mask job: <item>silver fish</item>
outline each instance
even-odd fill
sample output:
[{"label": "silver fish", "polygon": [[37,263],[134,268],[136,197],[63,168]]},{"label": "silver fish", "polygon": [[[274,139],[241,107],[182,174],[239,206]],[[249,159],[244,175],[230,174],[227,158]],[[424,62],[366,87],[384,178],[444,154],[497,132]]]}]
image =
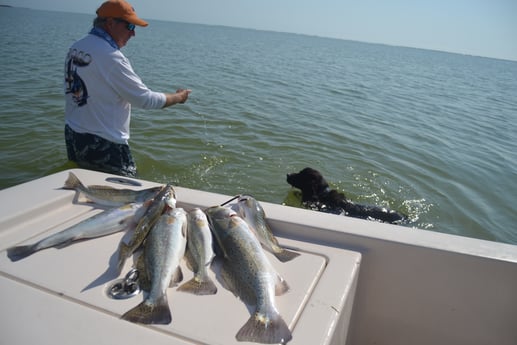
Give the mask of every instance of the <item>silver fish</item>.
[{"label": "silver fish", "polygon": [[255,309],[249,319],[241,328],[236,335],[237,341],[248,341],[264,343],[286,343],[292,339],[292,334],[279,312],[275,303],[275,295],[280,295],[288,290],[287,284],[273,268],[259,242],[245,221],[236,214],[236,212],[227,207],[215,206],[205,211],[210,221],[212,231],[223,254],[221,273],[221,278],[225,286],[232,291],[248,305],[254,305]]},{"label": "silver fish", "polygon": [[89,200],[100,205],[111,207],[116,207],[135,202],[143,202],[153,198],[164,186],[159,186],[141,190],[121,189],[113,188],[108,186],[94,185],[85,186],[74,173],[70,172],[68,178],[64,184],[63,189],[72,189],[84,195]]},{"label": "silver fish", "polygon": [[173,274],[179,267],[180,261],[184,255],[186,245],[187,225],[186,212],[180,208],[168,209],[159,219],[149,233],[145,243],[143,256],[145,261],[144,265],[151,285],[150,290],[146,298],[138,305],[124,314],[121,318],[133,322],[147,324],[169,324],[172,319],[166,292]]},{"label": "silver fish", "polygon": [[246,221],[257,237],[264,248],[274,255],[282,262],[286,262],[291,260],[300,255],[300,254],[286,249],[280,246],[270,227],[267,223],[265,213],[262,207],[256,199],[249,195],[240,195],[237,203],[232,205],[232,207],[239,215],[242,218]]},{"label": "silver fish", "polygon": [[51,235],[33,244],[13,247],[7,250],[8,257],[13,261],[17,261],[43,249],[59,246],[62,247],[70,244],[75,241],[100,237],[115,233],[135,226],[147,208],[143,203],[132,203],[119,207],[106,210],[80,222],[66,229]]},{"label": "silver fish", "polygon": [[215,255],[214,254],[212,244],[212,237],[207,218],[204,212],[198,208],[194,208],[188,212],[187,216],[188,222],[188,239],[185,257],[189,266],[194,271],[194,278],[180,286],[177,290],[192,293],[198,295],[206,295],[217,293],[217,288],[208,274],[208,269]]},{"label": "silver fish", "polygon": [[119,247],[118,270],[121,271],[126,259],[133,254],[135,250],[141,246],[152,227],[165,210],[167,206],[174,209],[176,202],[174,188],[169,183],[167,185],[163,187],[156,197],[155,197],[137,225],[133,235],[129,243],[127,244],[121,241]]}]

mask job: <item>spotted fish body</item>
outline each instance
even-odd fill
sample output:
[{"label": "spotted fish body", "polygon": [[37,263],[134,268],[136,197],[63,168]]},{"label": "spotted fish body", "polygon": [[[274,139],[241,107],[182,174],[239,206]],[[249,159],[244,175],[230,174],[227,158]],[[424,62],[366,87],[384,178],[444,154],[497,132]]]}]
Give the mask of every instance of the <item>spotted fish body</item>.
[{"label": "spotted fish body", "polygon": [[208,295],[217,293],[217,288],[208,274],[208,270],[215,255],[214,254],[212,243],[212,237],[207,218],[204,212],[198,208],[194,208],[188,212],[187,216],[188,222],[188,239],[186,252],[185,256],[189,265],[194,273],[194,277],[190,280],[179,287],[177,291],[182,291],[192,293],[198,295]]},{"label": "spotted fish body", "polygon": [[181,208],[176,208],[172,209],[168,209],[159,219],[149,233],[145,243],[144,252],[144,264],[146,273],[150,283],[150,289],[148,294],[144,301],[124,314],[121,318],[133,322],[147,324],[169,324],[172,320],[166,292],[174,273],[179,269],[180,260],[183,258],[185,250],[187,238],[187,225],[186,212]]},{"label": "spotted fish body", "polygon": [[265,213],[262,207],[256,199],[248,195],[242,195],[238,197],[238,202],[231,207],[237,212],[239,216],[245,220],[259,240],[263,247],[271,253],[282,262],[290,261],[300,255],[300,254],[286,249],[280,246],[270,227],[267,223]]},{"label": "spotted fish body", "polygon": [[129,243],[120,242],[119,247],[118,270],[121,272],[126,259],[132,255],[143,243],[149,232],[158,219],[166,209],[168,207],[175,207],[175,193],[173,188],[170,184],[166,184],[151,202],[145,213],[140,220],[136,227],[133,235]]},{"label": "spotted fish body", "polygon": [[130,203],[142,203],[153,198],[163,187],[159,186],[141,190],[121,189],[113,188],[108,186],[94,185],[85,186],[74,173],[69,172],[69,175],[64,184],[63,189],[72,189],[84,195],[89,200],[97,204],[110,207],[118,207]]},{"label": "spotted fish body", "polygon": [[108,235],[134,227],[147,208],[141,203],[132,203],[116,208],[108,209],[57,233],[51,235],[33,244],[13,247],[7,250],[8,257],[13,261],[17,261],[26,257],[38,251],[52,247],[65,246],[79,240],[90,239]]},{"label": "spotted fish body", "polygon": [[206,210],[211,225],[211,229],[223,254],[221,276],[224,285],[232,291],[247,304],[256,306],[253,313],[247,322],[241,327],[236,336],[237,341],[248,341],[264,343],[285,343],[292,339],[291,332],[276,307],[275,296],[283,293],[288,290],[287,284],[277,273],[269,261],[262,248],[260,243],[244,220],[238,216],[236,212],[227,207],[215,206]]}]

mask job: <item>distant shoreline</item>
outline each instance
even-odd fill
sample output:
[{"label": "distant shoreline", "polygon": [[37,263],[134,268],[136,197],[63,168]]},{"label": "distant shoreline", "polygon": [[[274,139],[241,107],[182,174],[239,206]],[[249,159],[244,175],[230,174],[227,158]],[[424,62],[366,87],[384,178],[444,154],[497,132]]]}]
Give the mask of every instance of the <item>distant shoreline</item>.
[{"label": "distant shoreline", "polygon": [[14,6],[8,5],[4,5],[0,4],[0,7],[7,7],[11,8]]}]

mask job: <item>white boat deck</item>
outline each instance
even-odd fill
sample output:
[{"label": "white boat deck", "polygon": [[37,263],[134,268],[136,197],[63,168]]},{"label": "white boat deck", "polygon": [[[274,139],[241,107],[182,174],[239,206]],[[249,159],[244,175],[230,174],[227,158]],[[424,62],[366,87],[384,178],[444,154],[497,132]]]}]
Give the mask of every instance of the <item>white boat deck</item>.
[{"label": "white boat deck", "polygon": [[[287,294],[277,297],[278,308],[292,331],[293,339],[289,344],[483,344],[517,345],[517,246],[459,237],[315,212],[261,202],[269,221],[281,244],[300,252],[301,256],[288,263],[281,263],[272,256],[271,261],[292,288]],[[126,300],[112,300],[106,294],[106,287],[129,271],[132,261],[128,260],[121,276],[114,270],[118,244],[125,234],[121,233],[78,243],[60,249],[50,248],[13,263],[7,258],[5,250],[14,245],[33,242],[87,218],[101,210],[93,205],[77,202],[74,191],[60,189],[68,175],[67,171],[0,191],[0,285],[1,289],[0,330],[2,344],[160,344],[238,344],[234,336],[250,315],[247,307],[217,282],[218,293],[211,296],[195,296],[169,288],[168,294],[173,320],[170,325],[140,325],[121,320],[120,316],[142,300],[142,294]],[[208,207],[227,201],[229,196],[175,187],[179,208]],[[142,180],[143,187],[130,187],[105,182],[108,175],[74,168],[73,172],[86,184],[105,184],[121,188],[146,188],[157,184]],[[183,266],[184,280],[190,279],[192,273]]]}]

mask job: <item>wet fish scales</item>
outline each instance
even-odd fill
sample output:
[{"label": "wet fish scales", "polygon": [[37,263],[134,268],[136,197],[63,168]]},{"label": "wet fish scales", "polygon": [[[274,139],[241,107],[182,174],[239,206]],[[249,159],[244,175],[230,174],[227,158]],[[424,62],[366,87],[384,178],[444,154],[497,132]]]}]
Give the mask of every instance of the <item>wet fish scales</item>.
[{"label": "wet fish scales", "polygon": [[7,254],[11,261],[17,261],[29,256],[38,251],[52,247],[63,247],[79,240],[90,239],[104,236],[130,228],[131,226],[135,226],[138,219],[146,208],[142,203],[134,203],[107,210],[97,214],[57,233],[51,235],[33,244],[13,247],[8,249]]},{"label": "wet fish scales", "polygon": [[168,302],[166,290],[171,280],[173,275],[179,268],[180,261],[184,255],[186,245],[187,227],[186,213],[183,209],[179,208],[169,209],[162,215],[154,226],[150,231],[144,247],[144,265],[150,281],[150,291],[146,298],[138,305],[124,314],[121,318],[127,321],[146,324],[168,324],[172,321],[172,317]]},{"label": "wet fish scales", "polygon": [[152,227],[166,208],[168,206],[170,207],[171,203],[175,205],[175,193],[173,187],[169,184],[164,186],[158,194],[152,201],[146,212],[136,227],[133,235],[128,244],[121,241],[119,245],[118,270],[120,274],[126,259],[133,254],[136,249],[139,248],[145,239]]},{"label": "wet fish scales", "polygon": [[290,330],[278,311],[275,304],[275,295],[284,293],[288,288],[286,282],[281,279],[268,260],[259,242],[245,221],[229,208],[215,206],[206,210],[211,225],[211,229],[224,255],[221,271],[221,277],[226,286],[230,288],[235,294],[248,304],[255,305],[255,309],[248,321],[243,325],[236,335],[237,341],[248,341],[264,343],[286,343],[293,338]]},{"label": "wet fish scales", "polygon": [[281,246],[267,223],[265,213],[259,202],[250,195],[242,195],[238,197],[238,202],[234,205],[232,207],[248,224],[254,232],[257,237],[264,248],[274,255],[278,259],[282,262],[287,262],[299,256],[300,254],[286,249]]},{"label": "wet fish scales", "polygon": [[217,293],[217,288],[215,284],[208,274],[208,269],[215,255],[212,248],[212,237],[207,218],[204,212],[198,208],[194,208],[188,212],[187,216],[188,226],[188,239],[185,257],[190,267],[194,273],[194,277],[179,287],[177,290],[198,295],[210,295]]},{"label": "wet fish scales", "polygon": [[139,190],[113,188],[109,186],[93,185],[85,186],[74,173],[69,172],[69,175],[62,188],[65,189],[71,189],[83,194],[89,200],[97,204],[105,206],[115,207],[134,202],[143,202],[153,198],[164,186],[160,186]]}]

